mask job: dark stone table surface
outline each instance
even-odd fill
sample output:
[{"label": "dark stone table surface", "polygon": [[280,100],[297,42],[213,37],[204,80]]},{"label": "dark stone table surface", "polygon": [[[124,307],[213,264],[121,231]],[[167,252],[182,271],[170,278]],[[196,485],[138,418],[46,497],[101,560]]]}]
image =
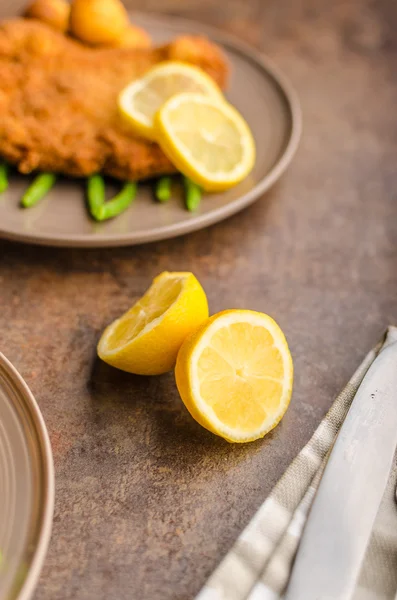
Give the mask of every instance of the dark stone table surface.
[{"label": "dark stone table surface", "polygon": [[[352,372],[389,323],[397,321],[397,4],[392,0],[230,0],[224,3],[213,0],[141,0],[130,7],[186,16],[230,31],[270,56],[291,79],[301,98],[304,117],[304,134],[296,157],[283,179],[273,190],[244,212],[216,226],[182,238],[139,247],[91,251],[41,248],[0,241],[0,348],[23,375],[38,400],[50,432],[56,469],[56,503],[52,539],[35,600],[156,600],[187,600],[193,597],[309,437]],[[193,422],[179,399],[171,374],[156,378],[139,378],[113,370],[96,359],[95,346],[103,327],[139,298],[155,275],[165,270],[193,270],[206,289],[212,313],[233,306],[269,312],[285,330],[294,359],[296,376],[292,403],[282,423],[265,440],[245,445],[230,445]],[[17,1],[2,2],[1,13],[16,9]]]}]

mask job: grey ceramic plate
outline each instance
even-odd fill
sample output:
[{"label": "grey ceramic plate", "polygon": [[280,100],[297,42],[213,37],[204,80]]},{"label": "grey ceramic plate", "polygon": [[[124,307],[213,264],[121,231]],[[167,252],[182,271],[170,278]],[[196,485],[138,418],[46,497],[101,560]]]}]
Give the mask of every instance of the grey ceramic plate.
[{"label": "grey ceramic plate", "polygon": [[0,197],[0,237],[46,245],[92,247],[130,245],[177,236],[216,223],[239,211],[260,197],[282,174],[290,162],[296,150],[301,132],[301,117],[298,99],[289,83],[270,62],[237,41],[197,23],[164,16],[133,15],[134,22],[148,30],[156,43],[162,43],[184,33],[205,34],[225,48],[231,65],[232,75],[227,94],[228,99],[240,110],[252,128],[257,146],[257,158],[255,168],[248,178],[235,188],[220,194],[206,195],[198,212],[194,214],[187,213],[183,205],[182,189],[176,190],[173,199],[164,206],[154,202],[151,188],[148,184],[140,186],[137,201],[122,215],[109,222],[97,224],[90,219],[85,208],[83,183],[71,180],[59,182],[45,200],[34,208],[22,211],[17,204],[27,184],[26,178],[14,179],[8,191]]},{"label": "grey ceramic plate", "polygon": [[39,409],[30,391],[18,373],[5,357],[0,353],[0,548],[1,552],[0,567],[0,598],[10,600],[26,600],[31,597],[40,571],[50,537],[54,498],[54,477],[51,448],[47,432]]}]

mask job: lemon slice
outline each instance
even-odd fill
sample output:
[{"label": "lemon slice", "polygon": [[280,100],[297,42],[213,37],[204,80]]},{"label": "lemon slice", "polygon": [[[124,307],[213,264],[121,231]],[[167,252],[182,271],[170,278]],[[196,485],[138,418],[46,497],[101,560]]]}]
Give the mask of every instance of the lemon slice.
[{"label": "lemon slice", "polygon": [[194,275],[188,272],[164,272],[155,278],[151,286],[141,299],[126,313],[107,327],[101,337],[97,349],[99,357],[110,365],[128,372],[144,375],[160,374],[171,370],[175,365],[178,350],[187,336],[196,330],[208,317],[208,306],[205,292]]},{"label": "lemon slice", "polygon": [[255,159],[255,144],[249,127],[238,111],[225,101],[221,101],[217,98],[190,93],[183,93],[175,96],[166,102],[155,115],[155,124],[157,140],[165,153],[180,171],[208,191],[224,190],[234,185],[246,177],[253,167]]},{"label": "lemon slice", "polygon": [[210,96],[216,98],[222,98],[222,94],[218,86],[205,72],[198,68],[178,61],[165,61],[149,70],[143,77],[131,83],[120,93],[118,101],[119,109],[123,117],[137,133],[151,139],[155,139],[155,132],[153,126],[153,118],[158,109],[170,98],[176,94],[189,91]]},{"label": "lemon slice", "polygon": [[280,328],[272,318],[265,314],[247,310],[228,310],[215,315],[184,342],[178,355],[175,372],[177,386],[183,401],[190,413],[202,426],[231,442],[246,442],[261,438],[278,424],[288,407],[292,391],[293,375],[293,365],[286,339]]}]

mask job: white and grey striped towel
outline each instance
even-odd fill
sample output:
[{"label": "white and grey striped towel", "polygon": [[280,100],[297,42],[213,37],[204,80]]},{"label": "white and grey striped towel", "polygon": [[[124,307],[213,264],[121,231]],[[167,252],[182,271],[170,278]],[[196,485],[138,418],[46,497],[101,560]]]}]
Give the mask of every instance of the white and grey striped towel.
[{"label": "white and grey striped towel", "polygon": [[[356,393],[368,369],[379,353],[390,343],[397,341],[397,327],[389,327],[382,341],[368,354],[347,385],[337,398],[311,439],[290,466],[284,475],[202,589],[195,600],[277,600],[282,597],[287,585],[293,562],[310,507],[326,463],[326,459]],[[394,466],[380,507],[355,594],[354,600],[394,600],[397,588],[397,508],[394,497],[397,475],[397,470]]]}]

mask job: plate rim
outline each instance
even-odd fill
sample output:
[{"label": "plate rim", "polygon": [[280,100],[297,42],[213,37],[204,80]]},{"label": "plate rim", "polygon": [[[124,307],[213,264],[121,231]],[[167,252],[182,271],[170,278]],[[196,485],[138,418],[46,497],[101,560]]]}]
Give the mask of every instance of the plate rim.
[{"label": "plate rim", "polygon": [[43,458],[43,464],[44,482],[42,516],[37,538],[37,543],[32,556],[25,579],[17,595],[15,600],[29,600],[35,590],[47,552],[52,530],[55,496],[55,481],[53,457],[49,435],[39,406],[28,386],[18,371],[2,352],[0,352],[0,368],[8,378],[12,386],[24,400],[39,438],[41,451]]},{"label": "plate rim", "polygon": [[15,241],[45,246],[75,248],[97,248],[131,246],[169,239],[187,234],[204,228],[226,219],[244,209],[262,196],[283,174],[291,162],[297,150],[302,133],[302,112],[298,94],[290,81],[271,59],[233,35],[195,20],[162,13],[130,11],[131,15],[148,23],[158,24],[165,21],[178,27],[194,28],[200,25],[200,34],[208,35],[214,42],[239,54],[270,75],[283,94],[289,109],[291,124],[289,138],[283,153],[271,170],[250,190],[228,204],[222,206],[211,212],[197,216],[194,220],[181,222],[137,232],[110,234],[94,236],[90,234],[52,234],[18,233],[7,231],[0,226],[0,238]]}]

